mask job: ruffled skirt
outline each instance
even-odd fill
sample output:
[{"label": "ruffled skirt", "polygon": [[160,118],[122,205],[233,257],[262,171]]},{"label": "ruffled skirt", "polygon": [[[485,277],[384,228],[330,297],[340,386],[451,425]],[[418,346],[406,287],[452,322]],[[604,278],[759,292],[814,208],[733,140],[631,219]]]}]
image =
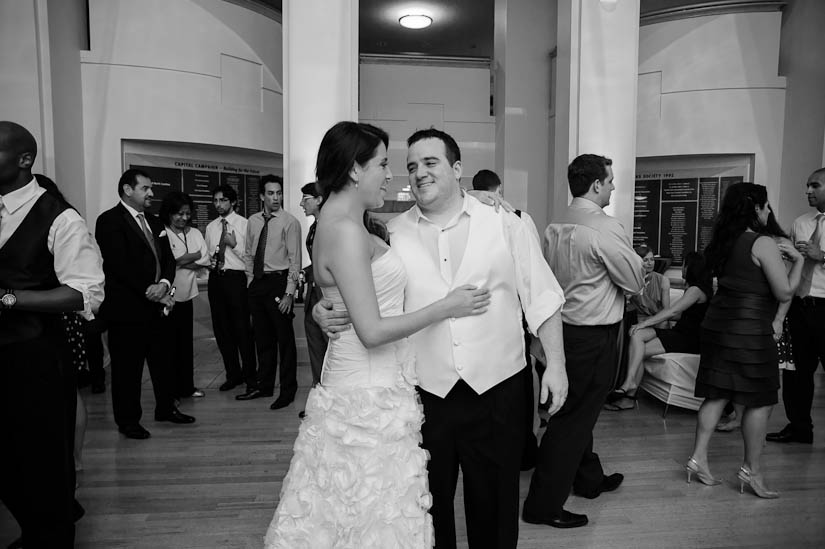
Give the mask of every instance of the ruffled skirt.
[{"label": "ruffled skirt", "polygon": [[431,548],[434,543],[426,467],[428,453],[420,447],[423,412],[413,385],[401,382],[397,386],[371,388],[318,386],[311,390],[306,406],[306,414],[294,446],[294,454],[282,487],[280,501],[265,538],[265,548],[302,549]]},{"label": "ruffled skirt", "polygon": [[754,407],[776,404],[778,400],[779,377],[777,347],[773,337],[772,322],[776,312],[777,302],[771,297],[720,290],[713,298],[702,325],[700,366],[696,381],[695,396],[716,399],[723,398],[739,404]]}]

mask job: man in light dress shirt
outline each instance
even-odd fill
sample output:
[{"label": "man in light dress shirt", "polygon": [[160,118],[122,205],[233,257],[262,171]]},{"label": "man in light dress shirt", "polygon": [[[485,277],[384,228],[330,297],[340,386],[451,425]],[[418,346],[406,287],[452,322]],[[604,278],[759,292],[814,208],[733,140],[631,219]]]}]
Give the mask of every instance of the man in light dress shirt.
[{"label": "man in light dress shirt", "polygon": [[293,401],[297,390],[297,354],[293,323],[293,309],[294,295],[301,266],[301,229],[298,220],[282,208],[283,194],[283,181],[281,177],[273,175],[262,176],[260,197],[263,203],[263,210],[249,217],[247,229],[245,259],[249,298],[258,355],[258,373],[255,386],[246,393],[237,396],[237,400],[250,400],[273,395],[277,367],[279,362],[280,393],[278,397],[269,407],[274,410],[286,407]]},{"label": "man in light dress shirt", "polygon": [[818,362],[825,365],[825,267],[825,168],[820,168],[811,174],[806,182],[807,202],[815,209],[799,217],[794,221],[791,232],[791,239],[805,259],[801,281],[789,312],[789,319],[795,370],[783,370],[783,401],[789,424],[779,432],[767,434],[767,440],[775,442],[797,442],[811,444],[813,440],[813,427],[811,415],[814,387],[813,377]]},{"label": "man in light dress shirt", "polygon": [[544,255],[564,290],[566,301],[562,312],[567,375],[569,380],[569,396],[565,405],[550,421],[541,441],[537,463],[523,511],[524,521],[564,528],[584,526],[588,517],[564,510],[563,506],[572,488],[579,495],[593,499],[603,492],[615,490],[624,478],[619,472],[605,477],[598,455],[593,450],[593,428],[612,385],[618,361],[617,339],[625,305],[624,293],[639,294],[644,288],[644,272],[641,258],[635,252],[621,224],[602,210],[609,204],[614,185],[611,159],[587,154],[575,158],[568,168],[568,181],[573,199],[566,211],[549,225],[545,232]]},{"label": "man in light dress shirt", "polygon": [[[491,289],[491,308],[483,315],[447,320],[431,325],[410,337],[416,352],[416,369],[425,418],[422,428],[423,446],[430,454],[428,469],[436,544],[439,549],[456,547],[455,524],[453,504],[459,468],[463,474],[468,541],[470,547],[516,548],[518,538],[519,472],[524,436],[524,341],[522,329],[522,307],[531,331],[539,336],[548,358],[548,367],[542,379],[542,400],[552,397],[551,414],[561,407],[568,393],[562,344],[560,309],[564,300],[561,288],[541,255],[540,245],[517,216],[487,207],[471,196],[463,194],[459,184],[462,171],[459,148],[451,136],[437,129],[416,131],[408,140],[407,168],[416,206],[388,222],[392,246],[404,263],[408,280],[405,292],[405,311],[411,312],[431,304],[457,286],[468,284]],[[334,331],[323,316],[333,315],[316,306],[317,317],[330,333]]]},{"label": "man in light dress shirt", "polygon": [[[21,125],[3,121],[0,125],[0,365],[0,420],[3,426],[3,440],[0,452],[0,498],[20,525],[22,536],[18,546],[61,548],[74,546],[74,517],[73,512],[75,477],[72,443],[76,398],[73,372],[63,370],[61,352],[66,345],[60,313],[74,311],[90,320],[104,298],[104,278],[99,250],[80,215],[67,204],[38,185],[30,172],[38,150],[34,137]],[[36,396],[29,390],[36,387]]]},{"label": "man in light dress shirt", "polygon": [[208,224],[206,230],[206,242],[210,257],[210,272],[208,284],[208,294],[213,330],[224,364],[227,380],[219,387],[219,391],[228,391],[245,382],[249,393],[254,390],[256,383],[256,361],[250,314],[244,258],[246,243],[247,220],[235,212],[237,193],[230,185],[220,185],[213,190],[213,204],[219,216]]}]

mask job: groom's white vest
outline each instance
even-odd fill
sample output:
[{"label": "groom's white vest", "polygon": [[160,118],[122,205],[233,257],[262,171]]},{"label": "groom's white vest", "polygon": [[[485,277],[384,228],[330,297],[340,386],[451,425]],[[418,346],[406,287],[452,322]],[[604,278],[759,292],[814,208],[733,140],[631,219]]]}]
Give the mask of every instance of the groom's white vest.
[{"label": "groom's white vest", "polygon": [[442,321],[421,330],[410,338],[416,353],[416,368],[420,388],[444,398],[460,378],[480,394],[515,374],[525,367],[525,355],[521,308],[515,284],[516,273],[504,226],[503,216],[493,209],[470,198],[467,209],[470,214],[470,227],[465,251],[451,284],[442,276],[440,269],[420,240],[418,225],[420,210],[416,206],[391,220],[388,225],[392,247],[401,257],[405,266],[408,280],[405,292],[405,313],[418,310],[444,297],[452,289],[467,284],[488,288],[491,293],[490,307],[484,314]]}]

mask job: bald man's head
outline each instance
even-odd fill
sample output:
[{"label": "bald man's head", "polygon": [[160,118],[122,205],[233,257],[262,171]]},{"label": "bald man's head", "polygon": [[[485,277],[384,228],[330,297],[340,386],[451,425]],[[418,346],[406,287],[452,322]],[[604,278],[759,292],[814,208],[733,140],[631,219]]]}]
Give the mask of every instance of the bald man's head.
[{"label": "bald man's head", "polygon": [[0,121],[0,150],[9,151],[17,155],[25,153],[29,153],[36,158],[37,150],[37,145],[34,136],[24,127],[16,123],[9,121]]},{"label": "bald man's head", "polygon": [[19,186],[20,182],[27,183],[31,178],[31,169],[37,154],[37,144],[32,134],[24,127],[16,123],[8,121],[0,121],[0,186],[9,192],[8,186]]}]

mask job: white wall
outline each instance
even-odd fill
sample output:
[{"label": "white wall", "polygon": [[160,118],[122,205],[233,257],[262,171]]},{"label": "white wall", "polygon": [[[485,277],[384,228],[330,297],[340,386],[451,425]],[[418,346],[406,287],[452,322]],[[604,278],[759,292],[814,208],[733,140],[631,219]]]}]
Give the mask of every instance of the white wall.
[{"label": "white wall", "polygon": [[751,153],[755,155],[754,182],[767,186],[771,203],[778,204],[785,107],[785,78],[778,76],[781,12],[731,14],[684,19],[644,26],[640,28],[637,142],[637,157],[698,154]]},{"label": "white wall", "polygon": [[804,195],[805,183],[812,172],[825,165],[823,154],[823,138],[825,130],[825,45],[822,32],[825,21],[825,3],[821,0],[795,0],[786,7],[782,16],[782,34],[779,65],[780,73],[787,78],[787,91],[785,109],[785,125],[781,177],[781,190],[777,213],[779,220],[785,228],[789,228],[793,220],[799,215],[810,209]]},{"label": "white wall", "polygon": [[83,109],[88,219],[92,220],[116,201],[116,182],[121,173],[121,139],[165,141],[246,148],[271,153],[282,153],[281,26],[276,22],[239,6],[215,0],[90,0],[91,51],[82,53]]},{"label": "white wall", "polygon": [[51,91],[51,77],[49,69],[49,40],[47,6],[46,0],[0,0],[0,70],[0,120],[13,121],[27,128],[36,139],[38,146],[38,156],[33,171],[54,177],[54,162]]},{"label": "white wall", "polygon": [[462,153],[463,174],[462,185],[469,187],[474,174],[481,169],[495,170],[495,119],[490,114],[490,73],[488,69],[462,67],[443,67],[385,64],[362,64],[360,68],[360,121],[377,125],[390,134],[389,161],[394,180],[390,193],[397,191],[407,184],[406,165],[406,139],[416,130],[433,126],[447,132],[457,141]]}]

